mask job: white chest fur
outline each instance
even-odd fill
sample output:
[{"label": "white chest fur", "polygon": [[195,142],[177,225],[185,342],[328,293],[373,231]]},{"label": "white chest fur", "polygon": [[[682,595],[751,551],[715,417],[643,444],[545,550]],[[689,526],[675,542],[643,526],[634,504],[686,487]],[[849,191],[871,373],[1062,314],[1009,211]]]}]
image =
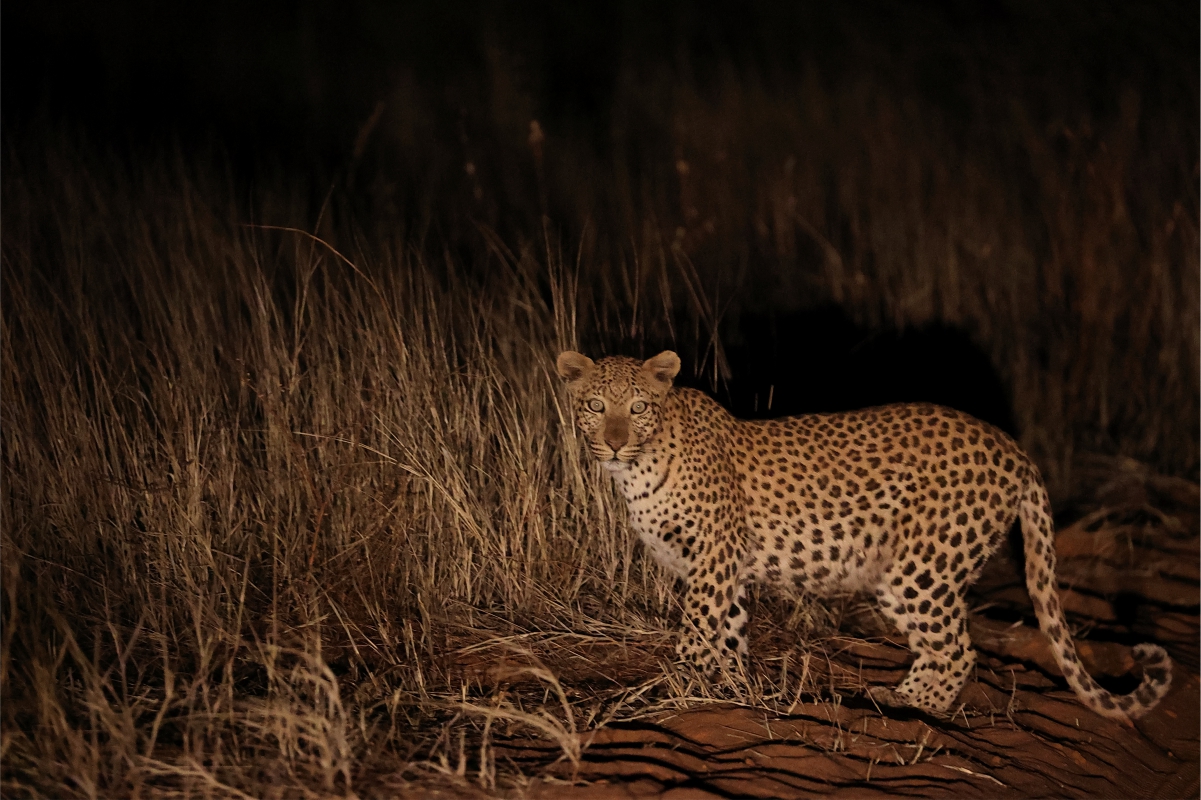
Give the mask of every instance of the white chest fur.
[{"label": "white chest fur", "polygon": [[684,521],[673,519],[670,495],[663,490],[671,466],[670,461],[654,463],[648,462],[645,453],[643,458],[611,473],[627,503],[631,525],[656,561],[661,565],[682,577],[687,577],[693,563],[684,557],[678,529]]}]

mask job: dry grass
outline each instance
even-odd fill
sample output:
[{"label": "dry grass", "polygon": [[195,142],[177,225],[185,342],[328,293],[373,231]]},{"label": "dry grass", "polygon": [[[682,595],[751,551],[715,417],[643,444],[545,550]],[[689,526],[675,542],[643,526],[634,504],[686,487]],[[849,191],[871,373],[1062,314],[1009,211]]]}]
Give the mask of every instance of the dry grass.
[{"label": "dry grass", "polygon": [[[127,163],[61,140],[18,145],[4,175],[2,392],[3,474],[2,789],[12,796],[345,796],[441,774],[492,790],[524,779],[490,755],[489,742],[516,729],[548,736],[573,763],[599,723],[717,698],[784,712],[801,697],[846,689],[812,664],[838,641],[821,639],[716,688],[669,667],[673,585],[640,557],[605,477],[581,456],[550,364],[561,347],[637,349],[666,341],[703,355],[741,309],[835,301],[869,325],[911,326],[937,320],[969,328],[1010,385],[1024,441],[1062,491],[1076,449],[1120,451],[1178,474],[1197,470],[1198,250],[1195,140],[1173,119],[1143,116],[1133,91],[1122,92],[1116,119],[1034,118],[1019,105],[985,112],[992,96],[980,96],[967,129],[862,81],[827,90],[812,78],[785,92],[726,77],[709,93],[666,79],[629,84],[620,98],[639,146],[618,135],[613,166],[567,139],[507,137],[525,101],[495,81],[493,143],[475,154],[438,150],[464,176],[449,192],[444,228],[387,208],[401,190],[382,186],[375,218],[336,198],[312,213],[309,192],[281,181],[244,199],[216,170],[177,156]],[[631,671],[596,661],[603,678],[567,679],[564,663],[596,659],[594,645],[620,650]],[[485,667],[507,651],[512,665],[498,674]]]},{"label": "dry grass", "polygon": [[[514,629],[580,617],[580,598],[621,610],[638,589],[609,492],[560,438],[563,427],[545,355],[570,338],[565,315],[542,298],[532,257],[509,262],[491,285],[470,285],[453,265],[437,269],[403,248],[382,263],[357,252],[357,267],[309,237],[243,226],[239,211],[213,208],[183,173],[165,169],[127,182],[66,178],[63,197],[46,197],[27,184],[6,223],[5,410],[5,670],[8,778],[88,794],[133,791],[140,784],[204,779],[257,793],[264,768],[325,791],[351,787],[369,753],[405,752],[451,688],[429,670],[449,628]],[[44,225],[77,234],[54,245],[31,232]]]}]

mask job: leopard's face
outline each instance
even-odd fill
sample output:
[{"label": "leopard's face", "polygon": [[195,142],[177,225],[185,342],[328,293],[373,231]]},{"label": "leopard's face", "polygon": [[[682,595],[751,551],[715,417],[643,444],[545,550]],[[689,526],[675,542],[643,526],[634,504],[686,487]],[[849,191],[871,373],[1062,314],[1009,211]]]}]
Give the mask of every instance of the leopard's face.
[{"label": "leopard's face", "polygon": [[681,364],[675,353],[667,351],[643,362],[623,357],[603,358],[598,363],[574,351],[567,351],[558,356],[557,371],[567,382],[573,400],[577,424],[584,436],[591,452],[605,468],[614,471],[625,469],[641,454],[644,445],[660,427],[664,401]]}]

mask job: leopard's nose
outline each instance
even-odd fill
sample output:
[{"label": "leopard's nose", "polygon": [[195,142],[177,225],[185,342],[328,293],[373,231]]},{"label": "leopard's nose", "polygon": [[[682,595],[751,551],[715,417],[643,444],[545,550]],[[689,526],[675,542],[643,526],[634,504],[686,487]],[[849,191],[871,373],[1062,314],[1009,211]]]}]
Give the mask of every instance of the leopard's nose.
[{"label": "leopard's nose", "polygon": [[606,418],[603,434],[603,438],[605,442],[615,453],[625,446],[629,440],[630,428],[628,420],[617,418]]}]

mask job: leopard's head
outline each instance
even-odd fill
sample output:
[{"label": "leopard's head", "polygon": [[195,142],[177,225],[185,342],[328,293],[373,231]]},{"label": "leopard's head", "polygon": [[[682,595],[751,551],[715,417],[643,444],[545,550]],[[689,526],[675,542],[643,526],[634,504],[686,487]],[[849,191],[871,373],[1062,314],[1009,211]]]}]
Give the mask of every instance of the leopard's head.
[{"label": "leopard's head", "polygon": [[596,362],[578,352],[565,351],[557,358],[557,370],[566,382],[574,403],[576,419],[592,453],[608,470],[625,469],[642,451],[644,443],[659,429],[664,401],[680,368],[680,359],[674,352],[665,351],[645,361],[624,357],[608,357]]}]

